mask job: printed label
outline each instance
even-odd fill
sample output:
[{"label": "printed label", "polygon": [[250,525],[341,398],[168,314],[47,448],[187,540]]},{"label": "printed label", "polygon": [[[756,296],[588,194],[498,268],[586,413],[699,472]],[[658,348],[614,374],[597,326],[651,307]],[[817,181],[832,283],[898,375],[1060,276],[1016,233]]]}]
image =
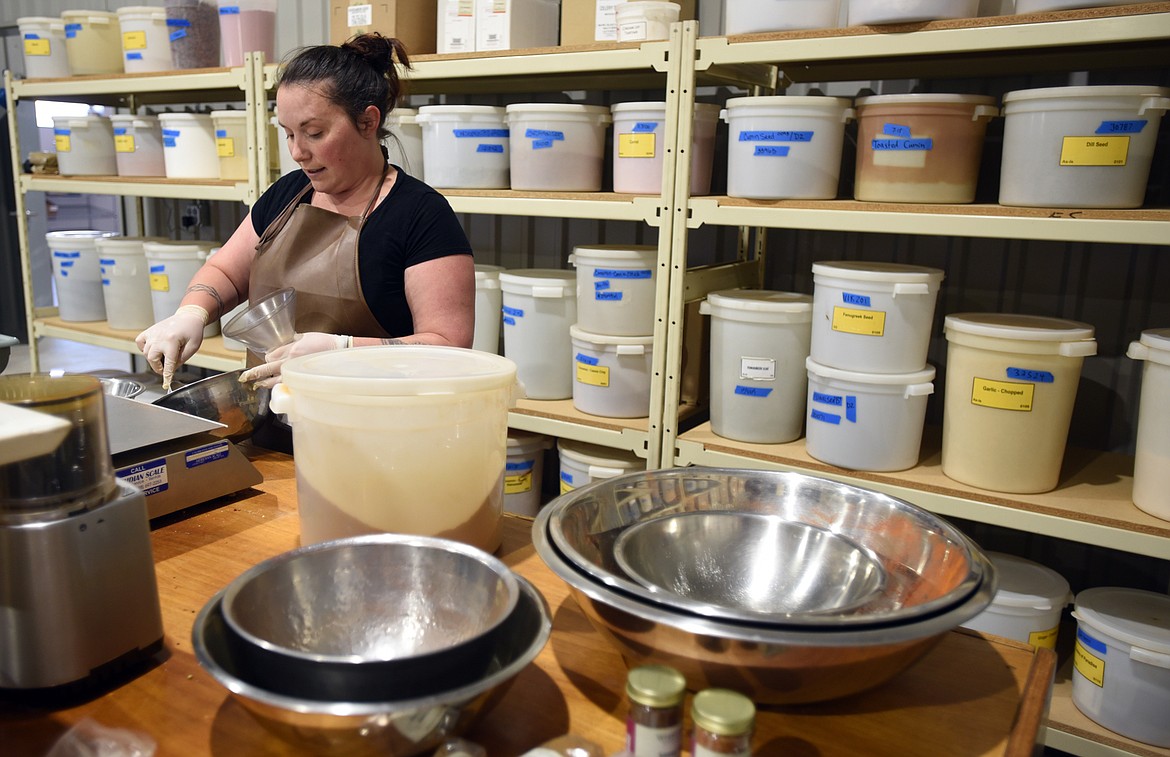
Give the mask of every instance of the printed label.
[{"label": "printed label", "polygon": [[776,361],[770,358],[740,357],[740,373],[739,377],[742,379],[763,380],[775,380],[776,376]]},{"label": "printed label", "polygon": [[80,258],[80,251],[53,251],[53,258],[64,259],[75,259]]},{"label": "printed label", "polygon": [[975,377],[972,384],[972,404],[980,406],[1015,411],[1028,412],[1032,410],[1035,385],[1028,383],[1007,382]]},{"label": "printed label", "polygon": [[755,145],[753,152],[753,156],[771,157],[788,157],[790,150],[789,146],[784,145]]},{"label": "printed label", "polygon": [[580,361],[576,361],[576,380],[580,383],[592,386],[603,387],[609,387],[609,379],[610,369],[605,366],[593,365]]},{"label": "printed label", "polygon": [[886,313],[882,311],[864,311],[837,306],[834,307],[831,327],[833,331],[868,336],[883,336]]},{"label": "printed label", "polygon": [[656,154],[656,135],[652,133],[624,133],[618,135],[618,157],[623,158],[654,158]]},{"label": "printed label", "polygon": [[133,135],[125,134],[115,134],[114,143],[116,152],[131,153],[136,152],[135,140]]},{"label": "printed label", "polygon": [[842,292],[842,300],[845,304],[860,307],[872,307],[871,297],[866,295],[857,294],[846,292]]},{"label": "printed label", "polygon": [[753,130],[744,130],[739,133],[738,141],[745,142],[796,142],[807,143],[812,141],[814,135],[813,131]]},{"label": "printed label", "polygon": [[27,34],[23,44],[25,56],[47,56],[51,55],[50,40],[44,39],[30,38]]},{"label": "printed label", "polygon": [[624,0],[596,0],[596,9],[594,25],[594,41],[618,41],[616,15],[616,7],[619,2],[624,2]]},{"label": "printed label", "polygon": [[627,730],[626,750],[636,757],[659,757],[665,755],[680,755],[681,743],[681,725],[656,728],[635,723],[629,719]]},{"label": "printed label", "polygon": [[1139,133],[1144,129],[1149,121],[1142,119],[1140,120],[1123,120],[1103,121],[1096,131],[1095,134],[1132,134]]},{"label": "printed label", "polygon": [[160,492],[165,491],[169,488],[168,473],[165,459],[157,459],[122,468],[115,471],[116,476],[138,487],[147,497]]},{"label": "printed label", "polygon": [[509,129],[492,129],[482,128],[480,129],[453,129],[453,136],[456,138],[470,138],[474,139],[491,138],[507,138],[509,135]]},{"label": "printed label", "polygon": [[370,4],[362,5],[350,5],[347,9],[347,27],[364,27],[372,25],[373,6]]},{"label": "printed label", "polygon": [[1055,649],[1056,641],[1058,634],[1059,626],[1055,626],[1050,629],[1039,631],[1030,632],[1028,638],[1028,643],[1035,648]]},{"label": "printed label", "polygon": [[531,470],[526,472],[514,474],[506,474],[504,478],[504,491],[505,495],[526,493],[532,490],[533,483],[532,480],[533,476]]},{"label": "printed label", "polygon": [[841,416],[836,414],[828,413],[814,409],[810,413],[810,417],[811,419],[835,425],[840,425],[841,421]]},{"label": "printed label", "polygon": [[234,138],[216,138],[216,148],[218,157],[225,158],[230,158],[235,156],[234,147]]},{"label": "printed label", "polygon": [[56,133],[55,138],[55,144],[57,152],[71,152],[71,138],[69,132],[62,133]]},{"label": "printed label", "polygon": [[[1087,634],[1079,628],[1074,651],[1074,669],[1097,687],[1103,687],[1103,682],[1106,664],[1103,658],[1106,653],[1105,645]],[[1093,652],[1100,652],[1100,657]]]},{"label": "printed label", "polygon": [[773,392],[773,388],[761,387],[753,387],[740,385],[736,385],[733,393],[738,396],[761,398],[766,398]]},{"label": "printed label", "polygon": [[229,443],[225,440],[187,451],[185,455],[185,464],[188,469],[225,459],[230,455]]},{"label": "printed label", "polygon": [[535,129],[529,128],[525,130],[525,138],[530,139],[565,141],[564,132],[555,130]]},{"label": "printed label", "polygon": [[1028,381],[1038,383],[1055,383],[1055,377],[1051,372],[1039,370],[1035,370],[1012,367],[1007,367],[1006,374],[1006,378],[1022,381]]},{"label": "printed label", "polygon": [[502,154],[504,151],[504,145],[500,144],[479,144],[476,148],[476,153],[497,153]]},{"label": "printed label", "polygon": [[123,33],[123,50],[137,50],[146,49],[147,45],[147,40],[145,31],[128,31]]},{"label": "printed label", "polygon": [[169,277],[167,274],[155,273],[151,273],[149,276],[151,291],[168,292],[170,291],[169,282]]},{"label": "printed label", "polygon": [[1060,166],[1125,166],[1127,162],[1130,136],[1114,136],[1109,138],[1081,137],[1067,137],[1063,139],[1060,161]]}]

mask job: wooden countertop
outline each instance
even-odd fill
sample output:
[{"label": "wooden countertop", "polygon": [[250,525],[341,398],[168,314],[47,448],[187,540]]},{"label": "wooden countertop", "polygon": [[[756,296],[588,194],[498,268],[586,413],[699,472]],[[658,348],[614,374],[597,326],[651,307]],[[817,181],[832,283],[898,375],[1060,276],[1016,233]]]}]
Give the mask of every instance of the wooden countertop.
[{"label": "wooden countertop", "polygon": [[[264,477],[264,483],[217,507],[194,508],[155,522],[152,536],[166,637],[158,662],[136,678],[103,695],[79,704],[41,707],[11,696],[0,703],[0,752],[20,756],[45,754],[55,740],[79,720],[88,718],[104,726],[146,732],[158,742],[158,757],[292,755],[302,752],[270,735],[199,666],[191,652],[190,633],[195,615],[213,594],[250,566],[298,545],[295,480],[291,457],[245,448]],[[1012,642],[956,630],[906,673],[874,691],[836,702],[798,707],[760,709],[754,743],[755,754],[912,755],[1025,755],[1031,753],[1051,690],[1055,655]],[[465,737],[485,746],[492,757],[518,755],[556,736],[570,732],[597,742],[611,755],[624,745],[625,664],[586,620],[565,586],[539,559],[530,543],[530,520],[506,515],[501,558],[545,594],[554,616],[551,641],[493,708],[483,714]]]}]

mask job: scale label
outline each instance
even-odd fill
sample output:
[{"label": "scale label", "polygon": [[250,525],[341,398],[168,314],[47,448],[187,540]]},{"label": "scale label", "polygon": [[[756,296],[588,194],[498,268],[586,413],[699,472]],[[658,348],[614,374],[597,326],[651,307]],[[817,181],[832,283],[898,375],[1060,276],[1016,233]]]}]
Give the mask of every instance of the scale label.
[{"label": "scale label", "polygon": [[227,458],[231,452],[228,441],[224,440],[190,450],[185,455],[185,465],[189,469]]},{"label": "scale label", "polygon": [[169,488],[168,471],[165,458],[143,462],[115,470],[116,476],[138,487],[147,497],[165,491]]}]

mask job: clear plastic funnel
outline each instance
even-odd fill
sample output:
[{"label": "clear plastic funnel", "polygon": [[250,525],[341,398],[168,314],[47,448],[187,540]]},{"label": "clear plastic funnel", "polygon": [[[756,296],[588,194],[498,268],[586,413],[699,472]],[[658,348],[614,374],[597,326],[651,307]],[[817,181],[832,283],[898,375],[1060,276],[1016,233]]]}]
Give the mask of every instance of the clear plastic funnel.
[{"label": "clear plastic funnel", "polygon": [[222,335],[237,340],[256,353],[263,354],[293,340],[295,334],[294,327],[296,292],[291,287],[274,292],[239,314],[222,327]]}]

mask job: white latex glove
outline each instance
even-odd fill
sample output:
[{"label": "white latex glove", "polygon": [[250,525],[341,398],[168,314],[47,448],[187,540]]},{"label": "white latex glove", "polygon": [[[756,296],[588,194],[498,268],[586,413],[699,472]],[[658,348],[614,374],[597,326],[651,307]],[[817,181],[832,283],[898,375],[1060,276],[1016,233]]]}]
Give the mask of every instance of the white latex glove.
[{"label": "white latex glove", "polygon": [[347,348],[350,344],[350,337],[320,332],[308,332],[303,334],[296,334],[292,341],[268,352],[265,356],[265,364],[245,371],[238,379],[242,382],[256,382],[257,387],[271,387],[278,383],[282,365],[286,361],[293,358],[324,351]]},{"label": "white latex glove", "polygon": [[202,342],[204,329],[209,319],[209,312],[205,309],[194,304],[181,306],[175,314],[156,323],[136,336],[136,343],[152,370],[162,375],[162,386],[164,391],[169,391],[175,371],[197,352]]}]

